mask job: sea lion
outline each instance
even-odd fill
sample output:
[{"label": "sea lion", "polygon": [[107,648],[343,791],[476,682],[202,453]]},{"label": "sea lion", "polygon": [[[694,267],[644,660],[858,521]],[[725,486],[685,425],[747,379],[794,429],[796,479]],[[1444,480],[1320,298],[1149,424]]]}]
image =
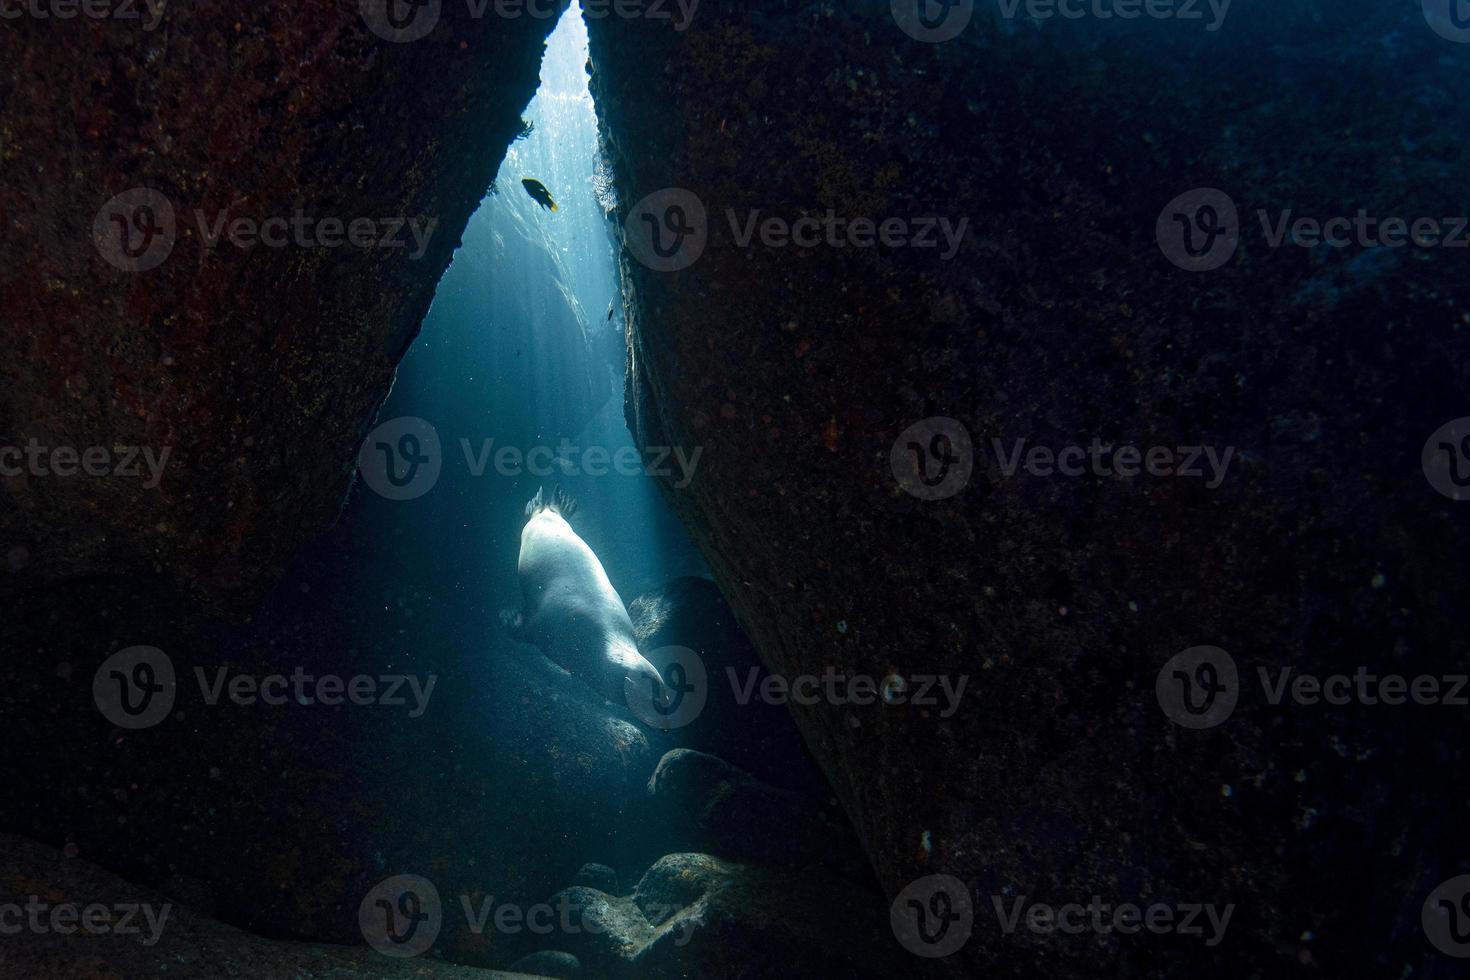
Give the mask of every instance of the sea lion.
[{"label": "sea lion", "polygon": [[526,507],[527,522],[522,531],[518,568],[522,591],[522,609],[502,612],[501,619],[516,640],[537,646],[543,654],[611,702],[629,705],[630,685],[640,700],[662,700],[666,695],[660,672],[639,653],[630,616],[597,557],[566,520],[575,512],[575,501],[558,488],[549,498],[540,489]]}]

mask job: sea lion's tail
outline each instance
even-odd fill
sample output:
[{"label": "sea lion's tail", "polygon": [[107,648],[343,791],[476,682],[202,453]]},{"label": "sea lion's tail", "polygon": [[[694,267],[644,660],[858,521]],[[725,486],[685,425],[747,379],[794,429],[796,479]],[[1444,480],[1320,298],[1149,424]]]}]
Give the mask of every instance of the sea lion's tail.
[{"label": "sea lion's tail", "polygon": [[537,494],[527,503],[525,512],[528,519],[543,511],[548,510],[561,516],[565,519],[569,519],[575,512],[577,508],[576,500],[557,485],[550,496],[545,495],[543,488],[538,488]]}]

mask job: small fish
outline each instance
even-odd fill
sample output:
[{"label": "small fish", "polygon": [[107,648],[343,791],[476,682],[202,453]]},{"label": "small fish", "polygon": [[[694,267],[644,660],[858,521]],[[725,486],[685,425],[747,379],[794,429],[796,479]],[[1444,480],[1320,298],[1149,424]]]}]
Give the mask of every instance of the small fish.
[{"label": "small fish", "polygon": [[522,180],[523,186],[531,197],[544,208],[552,212],[558,212],[558,206],[547,188],[538,180],[528,178]]}]

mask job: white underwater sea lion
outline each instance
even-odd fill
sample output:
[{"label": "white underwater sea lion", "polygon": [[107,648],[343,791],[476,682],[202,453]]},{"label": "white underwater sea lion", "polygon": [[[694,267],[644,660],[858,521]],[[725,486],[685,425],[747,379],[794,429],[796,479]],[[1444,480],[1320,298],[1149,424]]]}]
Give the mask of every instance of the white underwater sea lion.
[{"label": "white underwater sea lion", "polygon": [[522,610],[502,612],[502,620],[516,640],[537,646],[544,654],[612,703],[629,704],[629,685],[644,698],[663,699],[665,690],[658,670],[639,653],[628,611],[593,551],[573,530],[566,519],[575,512],[575,501],[558,488],[549,498],[539,491],[526,507],[527,522],[522,532],[518,568],[522,591]]}]

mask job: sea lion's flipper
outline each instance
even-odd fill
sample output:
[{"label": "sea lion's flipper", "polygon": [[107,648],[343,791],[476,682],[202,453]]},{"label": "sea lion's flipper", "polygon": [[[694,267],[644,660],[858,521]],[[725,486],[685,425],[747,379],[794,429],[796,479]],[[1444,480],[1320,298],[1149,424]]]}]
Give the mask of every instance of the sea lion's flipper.
[{"label": "sea lion's flipper", "polygon": [[527,504],[525,513],[528,519],[543,511],[548,510],[561,516],[565,519],[570,517],[576,512],[577,506],[576,500],[558,486],[549,497],[544,492],[544,488],[538,488],[537,494]]},{"label": "sea lion's flipper", "polygon": [[554,489],[554,498],[552,508],[565,518],[569,518],[575,514],[577,507],[577,501],[559,486]]}]

